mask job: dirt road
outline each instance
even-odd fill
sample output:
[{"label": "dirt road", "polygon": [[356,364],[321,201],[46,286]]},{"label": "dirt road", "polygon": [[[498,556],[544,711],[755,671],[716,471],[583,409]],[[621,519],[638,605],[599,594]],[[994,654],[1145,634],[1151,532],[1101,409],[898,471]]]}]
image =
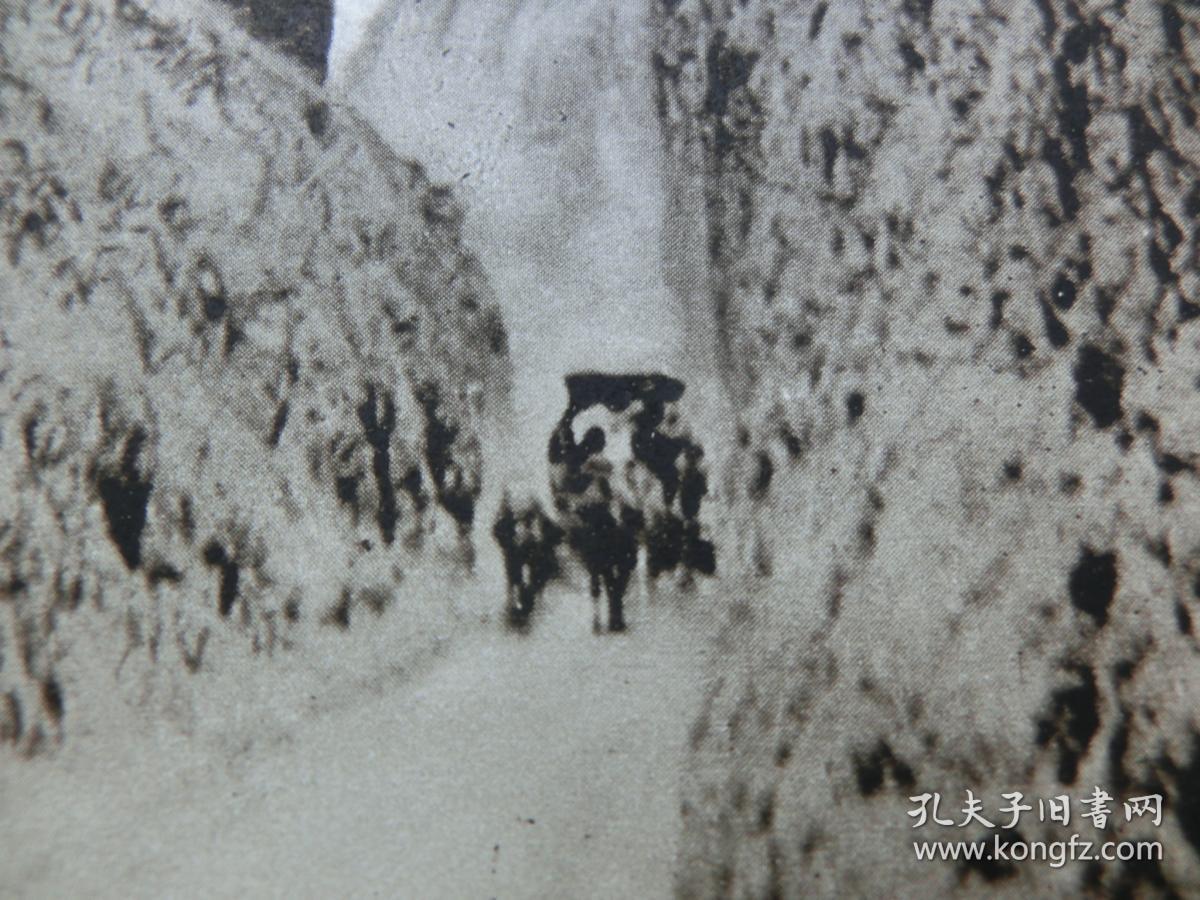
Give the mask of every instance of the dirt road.
[{"label": "dirt road", "polygon": [[[20,781],[6,781],[0,806],[0,846],[45,847],[44,853],[7,861],[5,868],[28,896],[195,896],[202,885],[205,896],[334,896],[350,885],[369,886],[377,896],[448,897],[649,897],[669,895],[679,829],[679,781],[687,733],[703,690],[703,628],[695,612],[711,601],[697,596],[677,607],[660,598],[652,607],[633,606],[628,634],[593,636],[586,599],[562,590],[549,598],[530,635],[484,633],[464,642],[420,679],[393,687],[354,707],[304,722],[285,741],[252,749],[234,764],[195,753],[176,754],[170,743],[126,744],[126,758],[98,758],[96,744],[68,744],[69,759],[30,761]],[[38,803],[39,783],[53,777],[73,801],[63,808]],[[86,861],[108,860],[101,872]]]}]

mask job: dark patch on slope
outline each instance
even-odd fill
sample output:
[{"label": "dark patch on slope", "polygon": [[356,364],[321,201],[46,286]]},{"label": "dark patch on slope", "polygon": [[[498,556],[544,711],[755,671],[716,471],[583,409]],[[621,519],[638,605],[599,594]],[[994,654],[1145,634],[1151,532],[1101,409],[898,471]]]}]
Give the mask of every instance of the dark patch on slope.
[{"label": "dark patch on slope", "polygon": [[65,712],[65,702],[60,684],[53,676],[43,681],[41,685],[42,702],[44,708],[51,719],[56,723],[61,722]]},{"label": "dark patch on slope", "polygon": [[273,420],[271,433],[268,440],[268,445],[273,448],[278,446],[284,429],[286,426],[289,414],[289,403],[285,400],[279,404]]},{"label": "dark patch on slope", "polygon": [[[391,394],[384,393],[381,406],[374,385],[368,385],[366,400],[356,409],[365,437],[373,452],[372,467],[377,486],[379,500],[377,522],[382,538],[387,545],[393,542],[399,515],[395,490],[391,476],[390,438],[395,426],[395,405]],[[342,499],[352,503],[357,496],[357,483],[352,488],[342,483],[344,479],[339,479],[338,490]],[[350,500],[342,494],[344,489],[350,492]]]},{"label": "dark patch on slope", "polygon": [[214,539],[204,549],[204,559],[207,564],[218,569],[219,575],[218,598],[218,609],[221,617],[228,617],[237,599],[239,591],[240,568],[237,562],[230,558],[222,545]]},{"label": "dark patch on slope", "polygon": [[1175,778],[1174,806],[1179,824],[1184,836],[1196,851],[1200,854],[1200,734],[1192,733],[1192,750],[1190,758],[1184,766],[1174,772]]},{"label": "dark patch on slope", "polygon": [[1173,3],[1167,2],[1162,4],[1161,9],[1162,23],[1166,45],[1172,52],[1183,53],[1184,45],[1182,33],[1184,25],[1183,19]]},{"label": "dark patch on slope", "polygon": [[479,491],[455,456],[455,448],[461,429],[442,414],[440,394],[435,384],[426,384],[415,391],[415,397],[422,410],[425,422],[424,433],[424,448],[426,460],[434,485],[434,493],[438,503],[455,521],[464,535],[472,525]]},{"label": "dark patch on slope", "polygon": [[748,84],[758,54],[752,51],[745,52],[726,44],[726,34],[718,31],[707,51],[706,63],[708,79],[704,107],[705,113],[717,117],[725,115],[729,104],[730,96],[734,91]]},{"label": "dark patch on slope", "polygon": [[233,7],[244,26],[255,37],[271,44],[316,72],[322,81],[325,77],[329,47],[333,29],[333,0],[306,0],[300,3],[293,0],[222,0],[229,6]]},{"label": "dark patch on slope", "polygon": [[1098,707],[1099,699],[1094,672],[1089,666],[1068,667],[1077,680],[1074,684],[1055,691],[1051,694],[1048,714],[1036,723],[1036,739],[1039,747],[1056,747],[1058,759],[1057,776],[1062,784],[1073,784],[1077,776],[1079,763],[1086,754],[1100,723]]},{"label": "dark patch on slope", "polygon": [[1080,348],[1074,371],[1076,386],[1075,398],[1090,416],[1097,428],[1106,428],[1117,422],[1122,416],[1122,406],[1121,397],[1125,372],[1124,366],[1112,356],[1093,344],[1086,344]]},{"label": "dark patch on slope", "polygon": [[865,397],[861,392],[855,391],[847,395],[846,402],[847,418],[849,423],[852,424],[862,417],[865,411]]},{"label": "dark patch on slope", "polygon": [[[713,149],[718,167],[722,166],[724,159],[745,143],[749,124],[741,121],[742,115],[731,102],[738,91],[747,88],[759,54],[754,51],[745,51],[727,44],[725,32],[717,32],[707,50],[706,57],[707,84],[703,113],[714,120]],[[744,95],[757,112],[757,103],[748,91]]]},{"label": "dark patch on slope", "polygon": [[1180,601],[1176,603],[1175,611],[1177,626],[1181,634],[1192,636],[1193,621],[1190,613],[1186,606]]},{"label": "dark patch on slope", "polygon": [[1060,349],[1066,346],[1070,340],[1069,332],[1044,297],[1039,296],[1038,302],[1043,316],[1047,337],[1052,347]]},{"label": "dark patch on slope", "polygon": [[810,40],[814,40],[819,36],[824,19],[828,11],[828,3],[822,2],[816,6],[810,18],[808,36]]},{"label": "dark patch on slope", "polygon": [[1112,552],[1097,552],[1090,547],[1084,546],[1069,578],[1069,589],[1072,606],[1089,615],[1101,626],[1107,623],[1108,611],[1115,594],[1118,580],[1116,553]]},{"label": "dark patch on slope", "polygon": [[139,473],[139,458],[147,436],[140,426],[133,429],[126,441],[119,468],[115,471],[101,472],[97,478],[97,487],[105,514],[109,535],[130,570],[136,569],[141,563],[141,538],[146,523],[148,502],[153,486],[151,479]]},{"label": "dark patch on slope", "polygon": [[882,789],[889,774],[897,787],[907,792],[914,788],[916,781],[912,768],[904,761],[896,757],[889,744],[881,739],[867,754],[855,753],[852,758],[856,780],[860,794],[864,797],[874,796]]}]

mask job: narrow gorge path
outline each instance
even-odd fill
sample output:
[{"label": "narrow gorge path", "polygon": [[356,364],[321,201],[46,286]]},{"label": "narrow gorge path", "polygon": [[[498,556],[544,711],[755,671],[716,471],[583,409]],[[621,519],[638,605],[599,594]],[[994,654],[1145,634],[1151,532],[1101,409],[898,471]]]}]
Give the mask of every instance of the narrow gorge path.
[{"label": "narrow gorge path", "polygon": [[[623,636],[592,635],[588,602],[565,588],[552,594],[530,634],[500,640],[489,632],[461,644],[425,676],[350,708],[310,720],[284,744],[253,749],[234,767],[202,762],[189,771],[171,753],[149,754],[136,761],[146,792],[111,791],[88,747],[72,745],[64,750],[73,760],[33,760],[20,783],[6,782],[0,807],[23,809],[22,818],[0,816],[0,846],[9,843],[4,832],[20,825],[22,846],[47,847],[45,857],[15,861],[22,896],[195,896],[202,885],[205,896],[335,896],[351,885],[370,886],[374,895],[460,898],[669,896],[679,833],[679,779],[689,728],[704,689],[703,612],[711,600],[699,594],[672,602],[661,593],[652,606],[634,600],[631,630]],[[43,774],[59,781],[59,795],[74,798],[68,809],[36,802]],[[105,874],[74,864],[99,855],[112,862]],[[111,759],[108,766],[129,766],[135,761]]]},{"label": "narrow gorge path", "polygon": [[[504,314],[514,369],[513,412],[486,450],[487,492],[482,508],[487,523],[500,488],[547,498],[546,442],[566,404],[563,376],[575,371],[662,371],[685,380],[684,415],[712,455],[722,402],[703,303],[706,275],[700,209],[691,210],[668,163],[655,104],[652,10],[619,0],[558,4],[511,0],[476,3],[430,0],[417,6],[381,0],[342,4],[330,57],[331,92],[366,117],[394,150],[421,161],[435,181],[450,185],[463,205],[465,242],[478,256]],[[493,776],[486,784],[456,776],[418,781],[443,808],[420,832],[427,868],[414,884],[469,884],[468,897],[495,883],[498,896],[655,896],[669,894],[680,824],[678,782],[685,769],[686,734],[700,707],[711,609],[687,626],[677,614],[657,616],[624,639],[582,640],[561,611],[528,641],[489,643],[459,671],[444,668],[420,696],[429,736],[424,748],[456,745],[477,726],[491,743],[477,764]],[[460,701],[442,691],[485,670],[500,702]],[[478,871],[477,847],[499,845],[486,872]],[[569,602],[587,607],[581,589]]]}]

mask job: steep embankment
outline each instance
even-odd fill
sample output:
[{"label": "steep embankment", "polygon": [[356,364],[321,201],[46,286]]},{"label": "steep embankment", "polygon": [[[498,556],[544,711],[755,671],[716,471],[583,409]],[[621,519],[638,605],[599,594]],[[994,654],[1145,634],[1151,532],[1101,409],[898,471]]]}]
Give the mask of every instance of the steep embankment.
[{"label": "steep embankment", "polygon": [[[987,883],[1015,894],[1200,884],[1200,818],[1194,802],[1200,751],[1197,573],[1200,569],[1197,466],[1198,243],[1197,21],[1184,4],[702,2],[663,3],[655,64],[665,139],[703,223],[720,365],[740,410],[739,455],[726,483],[747,537],[735,556],[751,577],[747,603],[728,630],[725,677],[696,727],[679,888],[686,894],[861,896],[900,877],[921,895]],[[1160,829],[1110,820],[1108,838],[1156,837],[1167,845],[1163,863],[965,868],[913,863],[908,795],[940,790],[958,813],[967,786],[996,810],[1002,791],[1081,798],[1099,784],[1118,796],[1163,792],[1168,812]],[[1067,836],[1027,815],[1018,828],[1027,841]]]},{"label": "steep embankment", "polygon": [[239,672],[239,688],[214,705],[226,723],[267,717],[273,689],[252,674],[272,665],[294,666],[298,696],[378,677],[446,638],[471,599],[433,592],[415,573],[428,566],[444,581],[467,562],[483,472],[479,433],[488,414],[505,409],[510,383],[506,333],[480,266],[460,242],[460,212],[448,190],[432,185],[418,165],[398,158],[349,112],[333,108],[301,69],[241,37],[221,7],[112,2],[15,4],[0,11],[0,154],[2,389],[0,412],[0,738],[30,753],[59,739],[80,720],[71,695],[81,680],[112,680],[112,693],[191,728],[206,719],[202,673]]}]

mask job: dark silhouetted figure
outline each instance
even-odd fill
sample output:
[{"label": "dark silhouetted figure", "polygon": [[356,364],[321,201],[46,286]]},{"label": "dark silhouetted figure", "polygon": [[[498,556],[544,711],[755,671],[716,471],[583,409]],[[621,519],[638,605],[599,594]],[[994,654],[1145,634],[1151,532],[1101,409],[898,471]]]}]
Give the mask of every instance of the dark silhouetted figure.
[{"label": "dark silhouetted figure", "polygon": [[708,493],[708,480],[702,465],[704,452],[700,446],[689,441],[684,452],[680,468],[680,483],[679,496],[682,521],[682,561],[689,578],[692,571],[704,575],[713,575],[716,569],[715,550],[713,543],[702,536],[702,528],[699,516],[702,499]]},{"label": "dark silhouetted figure", "polygon": [[673,462],[675,476],[670,480],[671,490],[663,483],[664,505],[655,510],[645,534],[648,575],[652,580],[666,572],[682,569],[684,588],[692,585],[692,574],[714,575],[716,565],[714,544],[703,537],[699,515],[702,501],[708,490],[707,475],[703,467],[703,449],[684,435],[672,438],[679,451]]},{"label": "dark silhouetted figure", "polygon": [[509,623],[517,627],[526,627],[533,612],[537,598],[560,572],[557,551],[565,533],[547,516],[536,501],[528,501],[521,509],[515,509],[506,493],[493,529],[493,536],[501,548],[505,565],[507,588],[506,605]]},{"label": "dark silhouetted figure", "polygon": [[570,409],[559,423],[551,437],[548,450],[548,458],[551,468],[551,484],[556,510],[566,513],[573,504],[572,498],[584,495],[592,485],[595,474],[587,464],[594,458],[600,458],[606,446],[606,434],[598,427],[591,427],[580,441],[576,442],[572,425],[575,413]]},{"label": "dark silhouetted figure", "polygon": [[583,564],[589,576],[590,593],[593,603],[593,624],[596,631],[601,630],[599,603],[602,592],[607,601],[607,622],[609,632],[625,631],[624,598],[637,563],[642,519],[640,512],[613,495],[608,479],[602,476],[595,483],[599,497],[591,498],[576,509],[568,537],[572,549]]}]

